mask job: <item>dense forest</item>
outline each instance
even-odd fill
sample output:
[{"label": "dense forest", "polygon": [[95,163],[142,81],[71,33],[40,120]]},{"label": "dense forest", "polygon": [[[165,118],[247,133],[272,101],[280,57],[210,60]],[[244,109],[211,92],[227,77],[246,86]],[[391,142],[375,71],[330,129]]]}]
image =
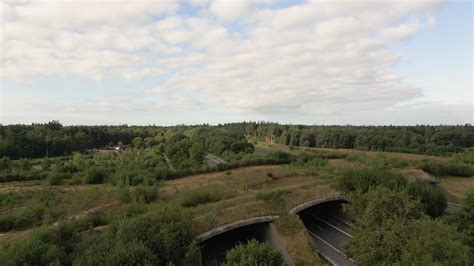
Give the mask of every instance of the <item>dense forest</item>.
[{"label": "dense forest", "polygon": [[[221,141],[231,135],[237,136],[242,140],[230,145],[234,145],[233,153],[250,148],[241,136],[256,140],[296,146],[331,148],[341,148],[383,151],[393,151],[439,155],[460,151],[464,148],[474,146],[474,129],[471,125],[455,126],[326,126],[284,125],[273,123],[261,123],[251,122],[235,123],[212,126],[207,125],[163,127],[157,126],[63,126],[57,120],[44,124],[20,125],[0,125],[0,157],[7,156],[11,159],[49,157],[67,155],[88,149],[120,144],[134,146],[149,146],[171,135],[187,133],[186,137],[190,139],[210,139],[207,143],[195,144],[204,145],[209,149],[220,154],[228,143]],[[187,145],[184,141],[181,145]]]},{"label": "dense forest", "polygon": [[444,155],[448,153],[456,152],[460,151],[464,148],[474,146],[474,127],[470,125],[454,126],[427,126],[423,125],[411,126],[317,126],[295,125],[282,125],[275,123],[265,123],[246,122],[242,123],[234,123],[222,125],[224,128],[264,141],[295,146],[330,148],[339,148],[380,151],[390,151],[412,153],[418,153],[434,155]]}]

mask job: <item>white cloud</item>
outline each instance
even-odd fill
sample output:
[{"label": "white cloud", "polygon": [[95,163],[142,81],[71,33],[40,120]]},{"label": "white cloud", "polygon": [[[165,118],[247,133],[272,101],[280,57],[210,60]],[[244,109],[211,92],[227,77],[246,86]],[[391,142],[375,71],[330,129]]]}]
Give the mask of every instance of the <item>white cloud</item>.
[{"label": "white cloud", "polygon": [[409,37],[413,35],[419,30],[421,26],[419,22],[420,21],[412,21],[414,22],[410,22],[393,27],[385,29],[381,32],[382,36],[387,38],[396,40],[399,39],[404,39]]},{"label": "white cloud", "polygon": [[[436,2],[389,1],[385,2],[363,2],[359,1],[335,2],[318,0],[282,8],[271,8],[267,1],[197,1],[200,8],[209,10],[193,15],[181,15],[176,1],[142,1],[129,2],[37,1],[19,6],[2,3],[6,10],[3,17],[4,27],[2,34],[2,78],[11,81],[24,81],[38,76],[61,77],[77,76],[101,81],[107,74],[130,80],[159,77],[161,82],[147,91],[160,94],[172,92],[178,95],[192,94],[204,98],[206,103],[175,99],[169,102],[177,105],[190,104],[206,108],[222,108],[230,112],[235,111],[271,114],[297,111],[309,114],[326,115],[342,112],[352,112],[383,109],[421,96],[422,92],[394,73],[393,68],[403,56],[389,49],[391,43],[412,36],[424,27],[434,23],[434,17],[428,16],[426,21],[422,19],[436,6]],[[105,103],[101,101],[91,101],[89,108],[98,110],[141,110],[138,102],[128,109],[125,103]],[[153,103],[146,103],[144,108],[151,111]],[[80,103],[73,111],[81,109]]]},{"label": "white cloud", "polygon": [[247,16],[254,11],[254,7],[252,1],[248,0],[233,1],[223,0],[214,0],[210,6],[210,10],[214,15],[223,20],[227,21],[231,21],[244,17],[242,16]]}]

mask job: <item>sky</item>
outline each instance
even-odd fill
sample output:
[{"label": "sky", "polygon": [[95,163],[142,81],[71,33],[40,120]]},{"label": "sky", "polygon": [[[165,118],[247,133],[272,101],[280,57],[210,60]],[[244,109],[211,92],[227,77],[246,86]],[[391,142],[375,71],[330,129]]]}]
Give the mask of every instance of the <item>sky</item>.
[{"label": "sky", "polygon": [[1,60],[0,83],[0,124],[34,123],[58,120],[63,124],[118,124],[141,125],[212,124],[243,121],[268,121],[296,124],[409,125],[420,124],[473,124],[473,23],[472,19],[473,5],[471,1],[355,1],[199,0],[188,1],[118,0],[47,0],[0,0],[1,15],[0,56]]}]

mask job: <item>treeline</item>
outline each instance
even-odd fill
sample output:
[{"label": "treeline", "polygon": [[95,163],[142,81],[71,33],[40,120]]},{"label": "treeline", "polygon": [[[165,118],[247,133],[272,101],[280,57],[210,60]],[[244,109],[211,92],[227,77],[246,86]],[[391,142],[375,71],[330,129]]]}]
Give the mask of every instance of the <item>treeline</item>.
[{"label": "treeline", "polygon": [[328,148],[341,148],[367,150],[382,151],[387,151],[441,155],[448,153],[457,152],[470,147],[474,147],[474,127],[470,125],[450,126],[427,126],[423,125],[411,126],[316,126],[294,125],[282,125],[275,123],[268,123],[244,122],[220,125],[222,127],[234,132],[239,132],[248,136],[251,136],[258,140],[296,146]]},{"label": "treeline", "polygon": [[157,129],[156,127],[139,127],[117,126],[63,126],[57,121],[53,121],[45,124],[19,125],[0,125],[0,157],[7,156],[12,159],[25,158],[53,157],[57,156],[68,155],[76,151],[80,151],[90,148],[96,148],[119,143],[126,145],[131,143],[134,138],[152,136]]},{"label": "treeline", "polygon": [[[88,149],[116,145],[121,145],[138,148],[150,147],[162,143],[174,136],[177,145],[188,146],[196,143],[195,149],[199,149],[201,145],[210,152],[219,155],[228,150],[231,155],[244,151],[253,151],[253,146],[249,145],[243,135],[236,132],[229,132],[224,129],[205,125],[195,126],[176,126],[170,127],[148,126],[63,126],[57,120],[44,124],[20,125],[0,125],[0,157],[6,156],[12,159],[27,158],[54,157],[68,155]],[[188,140],[179,143],[183,138]]]},{"label": "treeline", "polygon": [[[460,151],[465,148],[474,147],[474,129],[471,125],[457,126],[324,126],[282,125],[274,123],[267,123],[247,122],[226,124],[215,126],[204,125],[188,126],[183,125],[170,127],[150,126],[63,126],[57,120],[43,124],[21,125],[0,125],[0,157],[7,156],[11,159],[49,157],[67,155],[82,150],[120,144],[134,146],[141,145],[145,146],[150,145],[163,137],[176,134],[183,134],[190,138],[196,139],[204,136],[208,139],[225,137],[229,134],[251,137],[256,140],[265,141],[295,146],[332,148],[341,148],[382,151],[392,151],[418,153],[438,155]],[[237,143],[230,143],[235,147],[228,147],[229,143],[225,141],[206,141],[203,143],[210,152],[221,153],[226,150],[239,151],[249,148],[244,141]]]}]

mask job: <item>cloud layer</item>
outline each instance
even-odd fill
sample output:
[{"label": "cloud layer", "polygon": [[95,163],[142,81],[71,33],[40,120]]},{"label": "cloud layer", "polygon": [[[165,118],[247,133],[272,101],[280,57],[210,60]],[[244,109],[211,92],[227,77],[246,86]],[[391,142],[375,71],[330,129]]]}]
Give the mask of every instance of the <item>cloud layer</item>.
[{"label": "cloud layer", "polygon": [[[311,0],[306,2],[291,4],[269,0],[251,1],[192,1],[185,3],[161,0],[117,1],[37,1],[22,2],[2,1],[3,31],[1,37],[2,80],[11,84],[27,84],[37,78],[75,77],[101,82],[108,77],[136,82],[134,89],[141,88],[145,99],[158,96],[170,100],[166,103],[135,100],[128,107],[126,102],[108,103],[96,98],[76,105],[92,110],[103,111],[126,110],[133,112],[151,111],[164,106],[168,109],[183,108],[183,103],[197,106],[201,109],[222,109],[231,112],[244,112],[262,114],[282,114],[289,113],[328,116],[344,112],[362,112],[386,109],[422,96],[422,90],[412,86],[394,71],[394,66],[404,58],[390,48],[393,43],[412,37],[419,31],[435,23],[435,18],[430,14],[439,4],[435,1],[333,1]],[[155,83],[144,89],[142,81],[152,79]],[[80,108],[69,106],[66,111],[80,112]]]}]

